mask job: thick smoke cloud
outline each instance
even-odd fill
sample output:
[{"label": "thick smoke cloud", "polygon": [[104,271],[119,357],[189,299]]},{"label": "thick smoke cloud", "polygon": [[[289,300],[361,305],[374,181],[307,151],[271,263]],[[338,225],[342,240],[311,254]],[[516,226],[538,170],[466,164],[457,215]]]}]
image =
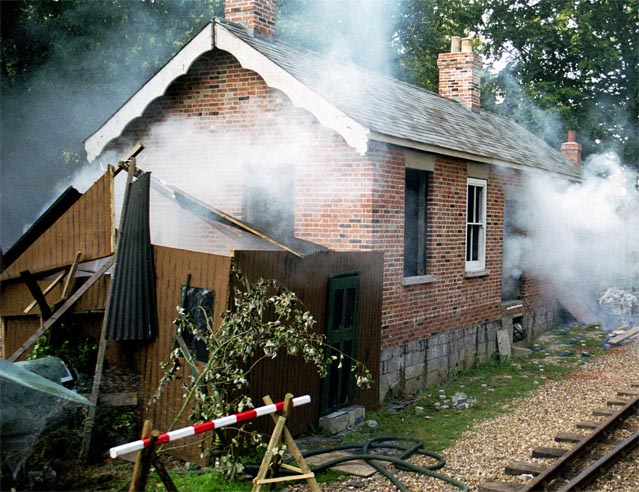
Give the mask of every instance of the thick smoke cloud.
[{"label": "thick smoke cloud", "polygon": [[[102,123],[161,66],[190,34],[187,28],[198,29],[212,17],[208,15],[212,4],[198,1],[188,2],[188,10],[178,2],[95,0],[79,0],[61,3],[57,10],[62,18],[53,17],[47,21],[46,28],[34,21],[24,25],[33,27],[27,35],[29,49],[41,49],[47,57],[37,65],[30,65],[28,74],[19,75],[10,81],[3,79],[0,130],[0,244],[5,252],[72,181],[77,172],[99,175],[100,169],[86,164],[83,142]],[[17,21],[18,29],[23,29],[20,17]],[[3,32],[3,43],[9,33]]]},{"label": "thick smoke cloud", "polygon": [[636,189],[636,173],[621,166],[617,155],[613,152],[591,156],[584,164],[584,180],[580,183],[569,183],[546,174],[528,174],[523,191],[517,198],[511,226],[525,234],[511,234],[505,238],[504,272],[510,275],[510,281],[515,280],[522,274],[548,280],[560,299],[577,299],[587,303],[595,314],[599,311],[597,300],[604,291],[611,287],[626,289],[639,286],[639,193]]}]

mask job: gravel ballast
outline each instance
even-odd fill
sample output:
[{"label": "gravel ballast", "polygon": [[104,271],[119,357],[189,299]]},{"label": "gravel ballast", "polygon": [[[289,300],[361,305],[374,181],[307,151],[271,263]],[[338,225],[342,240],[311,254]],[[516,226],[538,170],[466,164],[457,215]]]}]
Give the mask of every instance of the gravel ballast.
[{"label": "gravel ballast", "polygon": [[[526,397],[508,403],[508,413],[487,420],[479,421],[452,446],[442,453],[446,460],[446,466],[440,472],[466,484],[470,490],[477,490],[479,484],[489,479],[523,484],[527,478],[504,475],[504,467],[515,461],[534,462],[548,465],[551,461],[531,457],[532,450],[538,446],[553,447],[563,446],[553,439],[559,433],[587,433],[576,428],[577,423],[586,420],[598,420],[591,413],[595,408],[605,408],[608,400],[617,398],[616,391],[623,389],[628,389],[631,383],[639,383],[639,342],[611,349],[604,355],[591,358],[583,366],[560,381],[548,381]],[[607,477],[591,485],[589,491],[633,492],[639,490],[639,451],[635,451],[614,467]],[[320,485],[321,491],[342,492],[385,492],[398,490],[389,482],[378,474],[366,479],[349,476],[342,480]],[[442,481],[421,475],[400,472],[397,477],[413,491],[449,491],[458,489]],[[424,466],[432,464],[416,455],[410,462]],[[307,485],[299,484],[288,489],[300,492],[310,490]]]}]

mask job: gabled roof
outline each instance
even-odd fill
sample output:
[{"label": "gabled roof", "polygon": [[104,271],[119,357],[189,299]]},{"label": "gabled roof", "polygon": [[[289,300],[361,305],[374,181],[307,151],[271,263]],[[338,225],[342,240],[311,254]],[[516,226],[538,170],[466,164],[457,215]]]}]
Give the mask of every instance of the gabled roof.
[{"label": "gabled roof", "polygon": [[371,140],[383,141],[407,147],[486,163],[518,168],[535,168],[559,174],[572,179],[580,179],[581,171],[558,151],[511,120],[486,111],[471,111],[457,102],[418,87],[278,41],[269,41],[252,35],[241,26],[216,19],[198,34],[85,142],[89,160],[93,160],[111,140],[117,138],[129,122],[140,115],[152,100],[162,95],[171,82],[184,73],[199,56],[215,48],[228,52],[236,58],[243,67],[259,74],[268,85],[285,93],[294,104],[311,112],[323,125],[336,131],[358,152],[365,153]]}]

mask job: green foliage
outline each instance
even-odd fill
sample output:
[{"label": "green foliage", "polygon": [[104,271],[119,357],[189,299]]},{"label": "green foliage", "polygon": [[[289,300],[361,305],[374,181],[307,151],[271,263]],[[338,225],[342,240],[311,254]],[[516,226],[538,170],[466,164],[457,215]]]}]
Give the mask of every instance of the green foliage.
[{"label": "green foliage", "polygon": [[52,0],[30,1],[0,1],[0,82],[2,86],[2,109],[0,113],[2,178],[0,182],[3,214],[2,245],[5,250],[37,216],[47,201],[52,202],[69,183],[71,175],[87,165],[82,142],[97,128],[176,52],[214,16],[223,14],[223,0]]},{"label": "green foliage", "polygon": [[[100,453],[109,448],[123,443],[138,440],[141,432],[138,424],[139,416],[135,409],[131,407],[114,407],[98,406],[96,408],[95,421],[92,436],[93,441],[100,444],[95,451],[93,458],[97,460],[101,458]],[[83,426],[79,427],[82,431]]]},{"label": "green foliage", "polygon": [[[172,381],[180,380],[184,391],[184,404],[175,419],[175,423],[186,410],[190,408],[190,419],[197,421],[206,421],[243,411],[254,406],[247,392],[251,369],[265,359],[273,359],[282,354],[301,357],[316,368],[321,377],[325,376],[333,359],[345,355],[333,356],[326,355],[324,335],[317,332],[314,319],[310,313],[304,310],[297,296],[277,281],[261,279],[252,283],[239,270],[233,269],[236,285],[233,300],[233,309],[225,314],[220,327],[215,329],[209,321],[203,331],[190,323],[187,315],[181,310],[175,322],[179,333],[187,329],[192,332],[195,338],[204,342],[209,353],[209,359],[197,376],[193,375],[183,376],[183,354],[178,348],[171,353],[170,361],[162,366],[164,375],[156,396]],[[232,440],[224,447],[220,461],[221,469],[231,478],[243,470],[238,454],[241,450],[263,445],[261,438],[254,432],[246,432],[243,425]],[[369,387],[373,379],[370,373],[359,361],[354,361],[352,367],[358,386]]]},{"label": "green foliage", "polygon": [[[620,150],[625,164],[638,165],[639,95],[639,2],[635,0],[544,0],[537,2],[502,0],[482,0],[486,14],[479,29],[487,39],[483,50],[490,58],[499,59],[503,57],[509,62],[506,71],[493,75],[488,79],[484,98],[486,107],[515,118],[538,134],[544,120],[530,121],[529,105],[552,112],[565,128],[578,129],[578,137],[584,148],[584,155],[612,147]],[[513,80],[520,89],[514,89]]]},{"label": "green foliage", "polygon": [[403,2],[403,9],[397,25],[397,31],[394,43],[399,55],[398,74],[402,79],[430,90],[434,92],[438,92],[439,75],[437,65],[438,54],[450,51],[450,38],[454,36],[469,37],[474,35],[476,27],[480,22],[483,11],[481,2],[469,2],[465,0],[416,0]]},{"label": "green foliage", "polygon": [[41,336],[34,344],[32,349],[27,358],[29,360],[37,359],[47,356],[56,356],[63,360],[68,366],[76,371],[90,373],[93,369],[94,360],[97,349],[97,344],[92,338],[79,336],[70,334],[65,324],[51,329],[61,332],[64,336],[56,337],[61,339],[60,343],[55,345],[51,343],[51,331]]}]

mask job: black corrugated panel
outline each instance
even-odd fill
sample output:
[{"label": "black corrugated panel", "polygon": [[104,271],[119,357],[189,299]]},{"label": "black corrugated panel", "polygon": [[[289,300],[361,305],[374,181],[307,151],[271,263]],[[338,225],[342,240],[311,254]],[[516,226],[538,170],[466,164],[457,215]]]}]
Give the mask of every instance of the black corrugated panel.
[{"label": "black corrugated panel", "polygon": [[150,238],[149,211],[150,173],[145,173],[129,185],[123,210],[122,228],[116,254],[115,268],[111,287],[107,317],[106,338],[118,340],[149,340],[157,337],[157,314],[153,254]]}]

